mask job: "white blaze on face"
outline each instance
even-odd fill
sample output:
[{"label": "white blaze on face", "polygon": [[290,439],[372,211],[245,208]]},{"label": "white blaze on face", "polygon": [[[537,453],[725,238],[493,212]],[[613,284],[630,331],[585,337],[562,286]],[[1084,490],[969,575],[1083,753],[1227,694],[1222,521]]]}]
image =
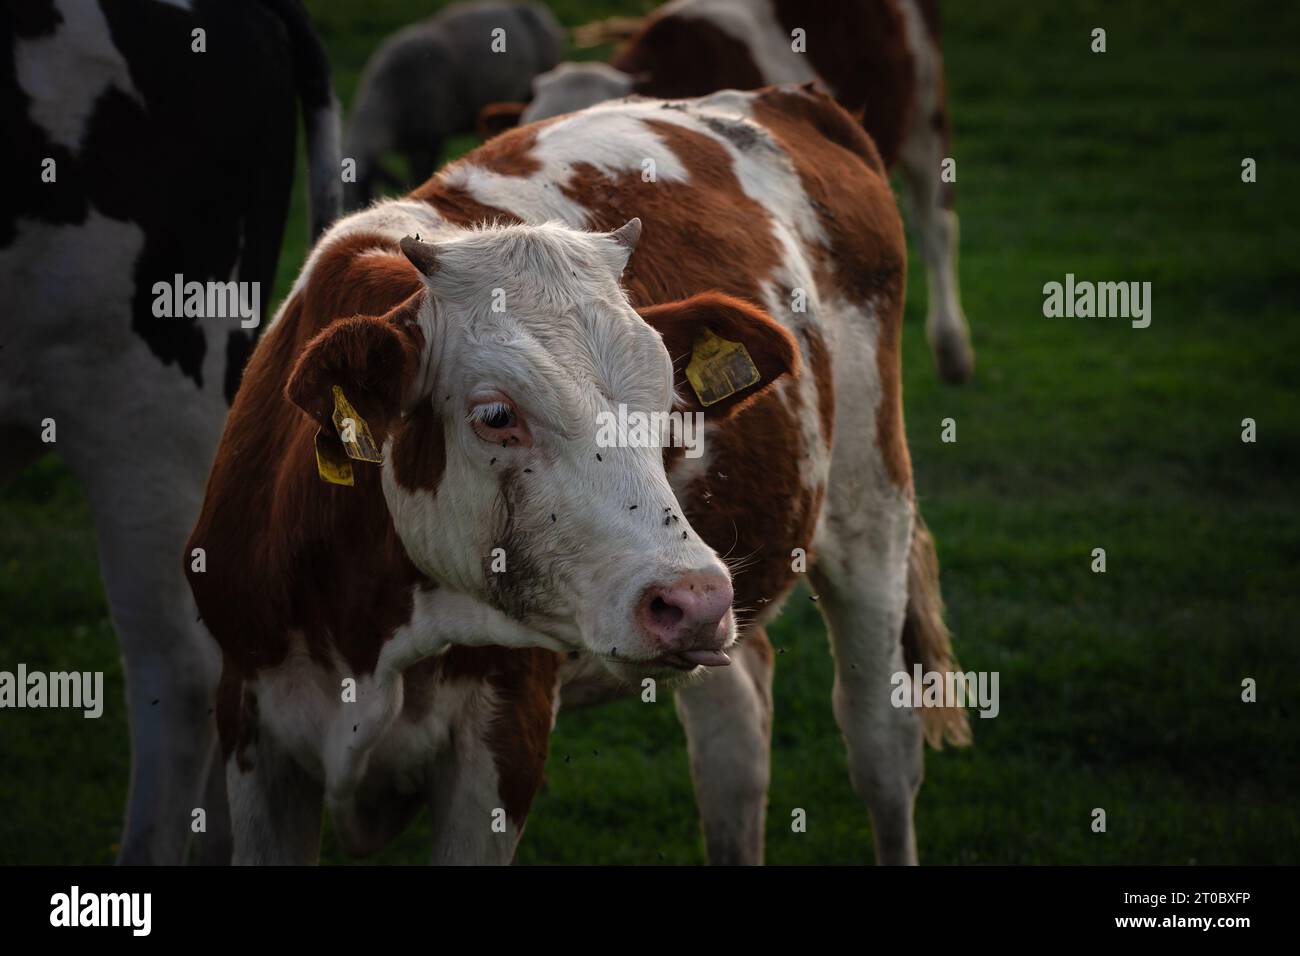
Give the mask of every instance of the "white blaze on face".
[{"label": "white blaze on face", "polygon": [[576,111],[601,102],[626,96],[631,92],[633,77],[606,64],[600,63],[571,63],[565,62],[533,79],[533,100],[521,114],[520,123],[524,124]]},{"label": "white blaze on face", "polygon": [[[630,677],[658,669],[690,670],[699,663],[723,663],[718,652],[734,639],[729,576],[721,561],[690,527],[666,479],[661,447],[603,447],[597,440],[603,416],[625,408],[647,413],[671,411],[674,399],[671,361],[658,333],[633,311],[617,283],[640,223],[626,235],[582,233],[559,225],[498,227],[458,232],[430,243],[437,263],[425,277],[431,294],[424,307],[428,393],[415,400],[432,403],[442,424],[446,464],[436,492],[403,489],[385,467],[385,490],[396,526],[413,561],[438,582],[484,598],[523,623],[594,652],[618,673]],[[503,550],[505,571],[493,570],[492,553]]]}]

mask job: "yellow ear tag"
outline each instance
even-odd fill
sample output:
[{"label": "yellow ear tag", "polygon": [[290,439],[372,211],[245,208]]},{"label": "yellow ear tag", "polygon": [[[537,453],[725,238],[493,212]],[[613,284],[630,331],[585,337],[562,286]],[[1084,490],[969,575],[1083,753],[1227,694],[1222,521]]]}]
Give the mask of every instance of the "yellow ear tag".
[{"label": "yellow ear tag", "polygon": [[375,442],[366,422],[349,403],[340,387],[335,384],[332,388],[335,404],[332,419],[347,456],[351,459],[379,464],[383,464],[383,454]]},{"label": "yellow ear tag", "polygon": [[687,378],[702,405],[707,407],[757,383],[762,377],[743,344],[722,339],[704,327],[696,339],[690,361],[685,370]]},{"label": "yellow ear tag", "polygon": [[335,439],[322,430],[317,431],[315,438],[315,450],[319,476],[324,482],[345,486],[354,486],[354,480],[351,463]]}]

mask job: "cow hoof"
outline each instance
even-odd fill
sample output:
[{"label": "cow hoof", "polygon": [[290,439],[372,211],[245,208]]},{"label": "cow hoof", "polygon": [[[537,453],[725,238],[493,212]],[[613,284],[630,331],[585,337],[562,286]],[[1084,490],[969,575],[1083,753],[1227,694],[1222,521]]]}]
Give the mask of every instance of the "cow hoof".
[{"label": "cow hoof", "polygon": [[975,356],[968,339],[961,335],[949,335],[941,338],[933,344],[932,349],[936,366],[941,379],[948,384],[956,385],[965,384],[972,378],[975,365]]}]

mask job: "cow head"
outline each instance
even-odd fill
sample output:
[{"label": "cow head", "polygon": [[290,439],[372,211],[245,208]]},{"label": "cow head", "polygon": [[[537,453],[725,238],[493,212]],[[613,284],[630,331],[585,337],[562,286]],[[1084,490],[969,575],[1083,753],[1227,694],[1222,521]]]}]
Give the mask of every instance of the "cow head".
[{"label": "cow head", "polygon": [[[560,226],[497,226],[464,231],[430,242],[404,238],[401,249],[420,274],[424,288],[391,315],[335,321],[305,349],[287,387],[289,397],[319,419],[321,397],[337,384],[363,411],[384,452],[383,490],[392,519],[411,561],[439,585],[474,595],[562,648],[589,650],[620,677],[662,676],[727,663],[726,649],[735,639],[731,581],[726,566],[692,528],[666,477],[663,435],[610,426],[642,413],[641,421],[671,412],[725,419],[797,365],[797,346],[789,334],[753,305],[713,292],[635,312],[618,282],[642,228],[635,219],[613,233],[586,233]],[[682,374],[705,330],[721,341],[744,344],[753,383],[705,408]]]}]

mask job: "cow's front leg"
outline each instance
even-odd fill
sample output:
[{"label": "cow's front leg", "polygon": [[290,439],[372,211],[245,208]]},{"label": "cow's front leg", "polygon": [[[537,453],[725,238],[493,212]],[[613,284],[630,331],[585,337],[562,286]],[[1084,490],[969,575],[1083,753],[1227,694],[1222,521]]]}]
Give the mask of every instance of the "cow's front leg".
[{"label": "cow's front leg", "polygon": [[713,865],[759,865],[763,862],[765,818],[770,774],[773,656],[771,645],[763,628],[754,627],[731,652],[732,663],[729,667],[712,669],[703,679],[676,692],[676,710],[686,732],[691,769],[709,861]]},{"label": "cow's front leg", "polygon": [[194,862],[200,865],[230,865],[232,852],[232,838],[226,789],[226,771],[221,755],[219,742],[214,737],[205,788],[206,830],[195,839]]},{"label": "cow's front leg", "polygon": [[549,674],[544,687],[540,679],[528,694],[537,707],[512,706],[500,689],[486,686],[467,701],[452,732],[449,748],[435,763],[429,800],[434,833],[431,860],[434,865],[459,864],[508,864],[513,859],[533,799],[543,783],[545,763],[554,716],[553,706],[542,706],[559,699]]},{"label": "cow's front leg", "polygon": [[[237,865],[295,865],[318,863],[324,787],[278,745],[266,727],[258,725],[256,704],[248,698],[251,692],[240,686],[235,697],[227,690],[229,678],[223,674],[223,688],[217,709],[223,736],[223,749],[227,751],[226,778],[233,843],[233,863]],[[230,707],[240,710],[237,718],[229,712]]]},{"label": "cow's front leg", "polygon": [[498,776],[490,755],[485,752],[473,761],[439,768],[439,779],[434,785],[430,806],[433,825],[433,836],[430,862],[434,865],[505,865],[511,862],[522,834],[527,812],[513,813],[501,796]]},{"label": "cow's front leg", "polygon": [[284,755],[270,758],[264,749],[258,747],[251,766],[241,767],[236,757],[228,759],[226,777],[232,818],[233,850],[234,865],[302,865],[318,863],[322,809],[322,788]]}]

